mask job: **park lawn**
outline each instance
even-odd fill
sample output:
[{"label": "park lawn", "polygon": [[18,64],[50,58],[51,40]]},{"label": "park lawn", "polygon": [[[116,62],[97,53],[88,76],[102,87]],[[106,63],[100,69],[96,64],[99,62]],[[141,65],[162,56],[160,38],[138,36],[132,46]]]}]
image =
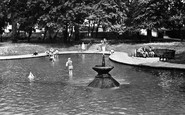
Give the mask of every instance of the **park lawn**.
[{"label": "park lawn", "polygon": [[3,56],[18,55],[31,54],[37,51],[38,53],[42,53],[47,51],[51,48],[54,48],[59,50],[60,51],[70,51],[77,50],[79,46],[75,45],[69,45],[59,44],[55,43],[57,44],[52,43],[54,44],[44,43],[16,43],[6,42],[2,42],[4,43],[0,43],[0,55]]},{"label": "park lawn", "polygon": [[[71,45],[52,43],[53,44],[43,43],[15,43],[7,42],[4,42],[0,43],[0,54],[1,56],[16,55],[32,54],[33,53],[36,51],[40,53],[43,52],[45,52],[51,48],[57,49],[60,51],[75,51],[79,50],[80,46],[81,45]],[[108,46],[108,50],[113,50],[117,51],[124,52],[128,53],[128,55],[132,56],[134,52],[134,50],[140,47],[147,46],[151,46],[155,48],[163,48],[172,49],[176,51],[176,54],[175,59],[171,60],[170,61],[170,62],[175,63],[185,64],[185,42],[166,42],[160,43],[162,42],[157,42],[155,43],[143,43],[135,44],[123,43],[109,44]],[[94,43],[87,49],[90,50],[98,50],[98,48],[100,44],[98,43]]]}]

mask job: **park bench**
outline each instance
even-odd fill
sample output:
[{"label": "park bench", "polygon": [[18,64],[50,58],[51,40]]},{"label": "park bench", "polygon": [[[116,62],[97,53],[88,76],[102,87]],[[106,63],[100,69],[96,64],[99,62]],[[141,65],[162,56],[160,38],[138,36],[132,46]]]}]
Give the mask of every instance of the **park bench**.
[{"label": "park bench", "polygon": [[175,57],[175,50],[167,49],[154,49],[155,56],[160,58],[158,59],[161,61],[166,61],[170,59],[174,59]]}]

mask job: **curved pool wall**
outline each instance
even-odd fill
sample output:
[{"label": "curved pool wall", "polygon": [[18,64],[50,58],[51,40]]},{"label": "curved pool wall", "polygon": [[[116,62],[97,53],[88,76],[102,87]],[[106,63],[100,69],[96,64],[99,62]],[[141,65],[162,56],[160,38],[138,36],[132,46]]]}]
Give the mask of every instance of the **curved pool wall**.
[{"label": "curved pool wall", "polygon": [[[0,56],[0,60],[7,60],[20,59],[35,58],[44,57],[49,55],[46,53],[38,53],[38,55],[28,54],[24,55],[20,55],[6,56]],[[63,54],[108,54],[109,56],[110,52],[108,51],[101,52],[99,51],[65,51],[57,53],[60,55]]]},{"label": "curved pool wall", "polygon": [[[160,58],[140,58],[132,57],[128,56],[128,54],[124,52],[114,52],[111,56],[109,51],[102,52],[96,51],[62,51],[64,52],[59,52],[59,54],[105,54],[110,55],[109,58],[111,60],[115,62],[117,62],[123,64],[138,66],[145,67],[157,68],[168,69],[180,69],[184,70],[185,68],[185,64],[180,64],[164,62],[160,62],[159,59]],[[37,55],[29,54],[25,55],[21,55],[7,56],[0,56],[0,60],[5,60],[22,59],[33,58],[44,57],[48,55],[45,53],[40,53]]]},{"label": "curved pool wall", "polygon": [[112,55],[110,55],[109,59],[115,62],[117,62],[123,64],[131,65],[135,66],[148,67],[154,68],[173,69],[178,69],[185,70],[185,64],[170,63],[170,62],[159,61],[159,58],[157,57],[146,58],[138,57],[132,57],[128,56],[128,54],[124,52],[116,52]]},{"label": "curved pool wall", "polygon": [[[91,68],[101,63],[102,59],[102,55],[96,54],[66,54],[64,55],[60,55],[55,62],[49,61],[49,57],[44,57],[20,60],[1,60],[0,63],[1,80],[0,89],[0,114],[67,114],[71,115],[78,114],[111,114],[115,115],[128,114],[136,115],[141,114],[153,115],[154,114],[185,114],[185,97],[184,88],[185,80],[184,78],[185,74],[183,71],[174,69],[170,70],[166,69],[156,69],[130,66],[117,63],[110,61],[108,56],[106,56],[106,64],[114,66],[114,68],[110,73],[117,81],[121,83],[120,87],[116,89],[108,89],[100,90],[87,87],[88,83],[93,80],[97,73]],[[74,68],[74,76],[70,78],[65,65],[68,57],[72,57]],[[32,72],[35,77],[35,82],[29,83],[27,77],[30,71]]]}]

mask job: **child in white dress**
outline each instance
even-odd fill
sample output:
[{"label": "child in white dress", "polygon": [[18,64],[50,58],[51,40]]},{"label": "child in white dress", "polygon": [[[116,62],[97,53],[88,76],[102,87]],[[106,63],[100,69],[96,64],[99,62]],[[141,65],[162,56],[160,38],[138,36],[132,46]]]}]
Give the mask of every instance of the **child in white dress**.
[{"label": "child in white dress", "polygon": [[68,58],[68,61],[66,63],[66,67],[68,67],[69,75],[71,78],[73,75],[73,67],[71,58]]}]

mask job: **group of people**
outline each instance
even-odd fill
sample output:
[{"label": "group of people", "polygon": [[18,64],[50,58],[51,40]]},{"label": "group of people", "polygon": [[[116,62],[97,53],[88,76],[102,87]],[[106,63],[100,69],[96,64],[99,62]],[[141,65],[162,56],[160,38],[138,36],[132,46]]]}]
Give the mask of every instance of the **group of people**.
[{"label": "group of people", "polygon": [[[108,42],[106,38],[105,38],[101,40],[101,44],[97,47],[97,50],[104,52],[109,50],[107,50],[108,48],[107,49],[108,46]],[[81,51],[84,51],[88,49],[88,45],[92,44],[91,43],[91,41],[89,44],[85,44],[83,41],[81,45],[78,45],[81,47],[78,49],[81,49]],[[113,54],[114,52],[114,50],[110,50],[110,54]]]},{"label": "group of people", "polygon": [[101,51],[106,51],[106,48],[108,43],[106,38],[105,37],[102,41],[101,39]]},{"label": "group of people", "polygon": [[81,47],[81,51],[85,51],[86,50],[86,46],[85,46],[84,42],[82,42]]},{"label": "group of people", "polygon": [[78,48],[82,51],[86,51],[91,45],[93,43],[90,42],[86,44],[85,44],[83,41],[81,45],[78,45],[82,47]]},{"label": "group of people", "polygon": [[[50,48],[50,50],[46,51],[46,53],[50,58],[51,61],[55,61],[56,56],[60,53],[59,52],[58,50],[54,50],[53,48]],[[73,75],[73,66],[71,58],[68,58],[67,62],[66,63],[66,67],[68,68],[69,76],[72,77]],[[105,39],[101,40],[101,51],[106,51],[106,48],[107,44],[108,44],[106,39],[104,38]],[[81,50],[84,51],[86,50],[86,47],[83,41],[81,45]],[[112,50],[111,49],[110,54],[113,54],[114,52],[114,50]]]},{"label": "group of people", "polygon": [[[51,47],[49,51],[46,51],[47,55],[48,55],[50,60],[53,61],[55,61],[55,59],[59,53],[59,51],[57,50],[55,50],[52,48]],[[69,76],[72,77],[73,76],[73,72],[72,69],[73,71],[73,66],[71,58],[68,58],[67,62],[66,63],[66,67],[67,67],[69,72]]]},{"label": "group of people", "polygon": [[105,37],[102,41],[101,39],[101,43],[97,49],[97,50],[105,52],[107,49],[107,47],[108,43],[106,38]]},{"label": "group of people", "polygon": [[52,61],[55,61],[55,59],[59,53],[59,51],[57,50],[55,50],[52,48],[51,47],[49,51],[46,51],[46,54],[50,57],[48,58]]},{"label": "group of people", "polygon": [[[54,62],[55,61],[57,56],[59,53],[59,51],[52,48],[49,49],[49,50],[45,52],[49,57],[50,60]],[[69,77],[72,77],[73,75],[73,66],[71,58],[68,58],[67,63],[66,61],[66,66],[68,70]],[[105,39],[101,40],[101,44],[100,48],[101,46],[101,51],[106,51],[106,48],[107,44],[108,44],[106,39],[104,38]],[[86,50],[86,46],[83,41],[81,45],[81,50],[84,51]],[[113,54],[114,52],[114,50],[110,50],[110,54]],[[33,55],[38,55],[38,52],[34,52]]]},{"label": "group of people", "polygon": [[155,55],[154,50],[153,52],[153,47],[149,46],[147,47],[141,47],[135,50],[135,56],[138,57],[146,57],[144,58],[149,57],[154,57]]}]

